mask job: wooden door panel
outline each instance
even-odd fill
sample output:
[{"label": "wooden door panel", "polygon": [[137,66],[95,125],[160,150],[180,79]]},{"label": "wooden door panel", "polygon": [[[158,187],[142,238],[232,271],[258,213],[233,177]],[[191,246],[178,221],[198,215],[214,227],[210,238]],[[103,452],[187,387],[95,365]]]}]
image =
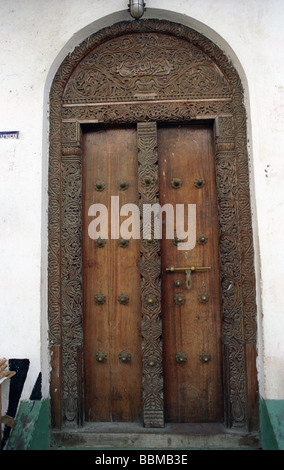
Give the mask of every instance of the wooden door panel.
[{"label": "wooden door panel", "polygon": [[[162,246],[162,289],[164,378],[165,420],[169,422],[204,422],[221,420],[223,416],[221,343],[220,292],[218,244],[218,227],[213,140],[212,126],[200,124],[159,127],[158,133],[159,174],[160,186],[160,204],[196,204],[196,235],[205,234],[209,241],[203,245],[197,244],[193,250],[178,250],[171,240],[166,240],[164,227]],[[210,271],[191,273],[192,286],[189,291],[186,287],[185,272],[168,273],[165,269],[170,266],[182,267],[191,265],[211,267]],[[180,364],[176,362],[176,354],[181,352],[187,354],[187,362]],[[174,298],[177,293],[185,296],[185,302],[182,306],[175,303]],[[171,186],[172,178],[180,178],[182,182],[181,188],[175,189]],[[207,363],[200,362],[200,355],[204,352],[211,354],[211,360]],[[198,189],[194,184],[195,178],[204,178],[205,186]],[[209,294],[209,301],[203,304],[198,300],[198,296],[205,293]],[[181,280],[182,287],[175,287],[175,280]],[[187,230],[187,219],[185,219],[185,227]]]},{"label": "wooden door panel", "polygon": [[[94,421],[134,421],[140,419],[141,411],[141,340],[139,248],[139,240],[130,239],[128,247],[121,247],[116,239],[111,239],[111,196],[119,196],[120,207],[127,203],[138,204],[137,173],[137,140],[135,128],[111,128],[87,131],[84,135],[83,202],[83,258],[84,330],[85,383],[85,412],[86,420]],[[108,220],[109,234],[104,247],[98,247],[88,233],[88,228],[93,217],[88,216],[89,207],[95,203],[104,204],[108,210]],[[124,351],[131,354],[130,363],[120,363],[119,354]],[[96,355],[99,350],[107,354],[106,362],[100,363],[96,360]],[[95,297],[100,292],[106,297],[105,303],[101,305],[96,304]],[[119,294],[126,294],[130,300],[126,305],[119,303],[118,298]],[[97,191],[94,186],[98,182],[102,182],[106,185],[103,191]],[[120,181],[127,181],[128,186],[126,190],[119,189]]]},{"label": "wooden door panel", "polygon": [[[159,185],[159,202],[161,206],[169,202],[175,208],[177,204],[195,204],[197,213],[196,235],[206,235],[208,243],[198,244],[191,250],[178,250],[172,239],[167,241],[164,224],[161,246],[162,285],[163,357],[165,422],[200,422],[219,421],[223,418],[222,367],[218,230],[213,135],[211,124],[191,124],[158,126]],[[84,135],[83,186],[83,262],[85,389],[85,420],[96,421],[140,421],[142,413],[141,279],[140,272],[140,240],[130,239],[128,247],[122,248],[116,239],[111,239],[111,197],[119,196],[120,207],[127,203],[138,204],[138,173],[136,128],[89,129]],[[87,232],[91,219],[88,215],[89,207],[95,203],[101,203],[107,207],[109,216],[109,231],[105,246],[100,248]],[[210,267],[210,271],[191,273],[191,290],[186,287],[185,272],[173,273],[166,272],[166,268],[173,265],[180,268],[192,265]],[[131,354],[130,363],[121,364],[118,354],[124,350]],[[100,363],[95,359],[99,350],[107,354],[107,362]],[[182,364],[176,362],[176,355],[181,352],[187,354],[187,361]],[[121,305],[118,301],[119,294],[126,294],[130,297],[127,305]],[[177,190],[171,186],[172,178],[180,178],[183,184]],[[99,293],[105,295],[106,301],[101,305],[96,304],[95,296]],[[185,304],[177,306],[174,297],[181,293],[185,298]],[[199,302],[199,294],[209,294],[209,300],[205,303]],[[205,184],[202,188],[195,185],[195,178],[204,178]],[[211,354],[209,362],[201,362],[202,353]],[[119,188],[119,181],[126,181],[128,185],[127,191]],[[97,191],[95,185],[98,181],[105,184],[103,191]],[[182,283],[181,288],[174,285],[178,278]]]}]

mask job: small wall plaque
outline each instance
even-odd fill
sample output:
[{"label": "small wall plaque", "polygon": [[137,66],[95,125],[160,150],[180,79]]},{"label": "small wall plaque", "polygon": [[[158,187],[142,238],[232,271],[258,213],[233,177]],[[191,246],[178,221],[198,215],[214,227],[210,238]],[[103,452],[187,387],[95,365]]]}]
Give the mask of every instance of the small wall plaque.
[{"label": "small wall plaque", "polygon": [[0,139],[18,139],[19,133],[19,131],[0,131]]}]

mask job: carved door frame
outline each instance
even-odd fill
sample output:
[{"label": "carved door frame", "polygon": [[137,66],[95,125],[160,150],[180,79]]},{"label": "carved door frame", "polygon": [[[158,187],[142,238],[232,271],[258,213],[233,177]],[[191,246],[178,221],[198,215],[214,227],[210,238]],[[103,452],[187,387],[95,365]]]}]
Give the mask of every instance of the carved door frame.
[{"label": "carved door frame", "polygon": [[[140,123],[138,138],[143,151],[143,140],[153,132],[152,122],[176,122],[198,119],[214,121],[217,192],[219,219],[223,336],[224,378],[224,391],[225,399],[224,420],[227,427],[252,430],[258,426],[256,355],[256,315],[254,257],[250,202],[246,123],[242,84],[237,72],[222,51],[213,43],[199,33],[185,26],[166,21],[154,20],[142,20],[119,23],[92,35],[67,56],[59,68],[52,84],[50,95],[49,207],[48,315],[49,321],[49,339],[51,359],[51,381],[50,385],[52,426],[58,429],[69,423],[82,425],[84,421],[83,412],[84,391],[83,387],[82,268],[81,225],[82,187],[82,125],[89,123],[119,124],[124,123]],[[186,41],[190,47],[198,49],[218,71],[217,79],[223,78],[226,85],[223,93],[211,94],[201,89],[191,96],[180,96],[163,99],[152,94],[116,99],[116,95],[110,96],[110,100],[79,99],[67,91],[77,66],[90,52],[110,41],[125,35],[150,33]],[[155,391],[161,392],[158,384]],[[152,143],[152,154],[156,150]]]}]

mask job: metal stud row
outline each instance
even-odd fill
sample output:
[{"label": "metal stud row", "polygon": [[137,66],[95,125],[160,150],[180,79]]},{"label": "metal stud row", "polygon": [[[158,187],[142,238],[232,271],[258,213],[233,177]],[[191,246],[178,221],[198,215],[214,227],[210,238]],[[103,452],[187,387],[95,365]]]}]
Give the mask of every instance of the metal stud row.
[{"label": "metal stud row", "polygon": [[[121,351],[119,354],[119,362],[123,364],[129,363],[131,360],[131,355],[129,352],[125,351]],[[96,354],[96,361],[102,364],[106,362],[107,362],[107,356],[106,352],[102,351],[98,351]]]},{"label": "metal stud row", "polygon": [[[106,246],[107,240],[103,239],[100,237],[96,239],[95,243],[98,248],[102,248]],[[122,248],[126,248],[129,244],[129,239],[125,239],[121,238],[118,241],[118,246]]]},{"label": "metal stud row", "polygon": [[[149,176],[145,176],[142,182],[144,186],[148,187],[153,185],[155,181],[152,177],[152,176],[147,175]],[[171,180],[171,184],[172,188],[177,189],[181,188],[182,184],[182,180],[176,177]],[[107,184],[103,181],[100,180],[95,183],[94,187],[96,191],[102,192],[105,188]],[[203,188],[205,184],[205,180],[201,177],[198,177],[194,180],[194,184],[197,189]],[[127,190],[129,187],[129,182],[126,180],[122,180],[118,182],[118,188],[123,191]]]},{"label": "metal stud row", "polygon": [[[188,358],[186,353],[182,352],[178,352],[175,357],[176,362],[180,364],[183,364],[187,362]],[[211,354],[208,352],[204,351],[199,355],[200,362],[205,363],[206,363],[210,362],[211,358]]]},{"label": "metal stud row", "polygon": [[[184,295],[179,293],[174,296],[174,302],[178,305],[184,305],[186,300],[185,296]],[[209,300],[209,294],[205,292],[198,294],[198,299],[200,303],[207,303]],[[176,280],[175,282],[175,286],[178,287],[179,287],[183,284],[182,283],[180,280]]]},{"label": "metal stud row", "polygon": [[[106,297],[104,294],[100,293],[99,293],[95,295],[95,300],[96,304],[101,305],[103,305],[106,301]],[[121,293],[118,297],[118,302],[122,305],[127,305],[129,302],[129,297],[127,294]]]},{"label": "metal stud row", "polygon": [[[94,185],[94,189],[99,192],[105,191],[104,190],[106,186],[106,184],[104,181],[98,180],[100,181],[96,181],[96,182]],[[119,190],[124,191],[128,189],[129,187],[129,182],[126,180],[122,180],[118,182],[118,189],[121,189]]]}]

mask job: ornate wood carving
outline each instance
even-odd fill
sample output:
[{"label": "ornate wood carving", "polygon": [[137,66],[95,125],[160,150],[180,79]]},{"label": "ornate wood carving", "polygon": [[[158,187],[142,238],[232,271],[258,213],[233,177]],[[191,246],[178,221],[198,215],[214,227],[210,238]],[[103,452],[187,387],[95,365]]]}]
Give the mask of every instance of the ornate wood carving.
[{"label": "ornate wood carving", "polygon": [[62,113],[64,122],[77,121],[82,123],[87,122],[116,123],[116,124],[125,123],[129,123],[141,120],[141,122],[157,120],[162,121],[177,121],[193,119],[214,119],[218,115],[231,115],[233,111],[231,101],[215,100],[217,101],[202,100],[198,101],[181,101],[177,102],[171,101],[162,102],[156,101],[120,103],[114,103],[103,105],[91,104],[87,106],[63,105]]},{"label": "ornate wood carving", "polygon": [[100,102],[117,101],[142,100],[151,98],[169,100],[193,98],[200,95],[204,98],[230,98],[231,90],[228,82],[218,67],[201,49],[194,46],[188,47],[187,41],[171,36],[144,32],[133,35],[125,35],[117,37],[99,46],[83,58],[74,71],[66,87],[63,98],[63,103],[78,103]]},{"label": "ornate wood carving", "polygon": [[227,419],[233,418],[234,426],[243,425],[246,418],[246,394],[244,390],[246,386],[245,367],[245,358],[243,348],[244,343],[243,332],[243,318],[242,314],[243,302],[241,288],[241,267],[240,232],[238,206],[238,187],[236,166],[236,157],[234,149],[234,125],[232,117],[225,117],[221,116],[216,119],[216,131],[215,135],[216,145],[216,173],[217,193],[220,222],[220,246],[222,295],[223,323],[223,345],[226,359],[225,382],[230,384],[228,392]]},{"label": "ornate wood carving", "polygon": [[63,372],[62,393],[62,397],[65,414],[65,419],[68,421],[78,420],[78,403],[81,399],[78,395],[78,381],[77,372],[79,367],[77,354],[79,349],[82,345],[82,306],[83,304],[82,297],[81,234],[81,222],[82,218],[81,209],[82,186],[81,171],[81,153],[79,148],[64,148],[61,161],[62,165],[62,175],[61,179],[62,187],[62,204],[61,213],[62,221],[61,244],[61,298],[62,320],[62,330],[67,333],[62,335],[62,346],[63,350],[62,361]]},{"label": "ornate wood carving", "polygon": [[[141,286],[142,308],[142,322],[143,386],[143,405],[144,427],[164,427],[163,383],[162,372],[162,345],[161,338],[162,334],[161,311],[161,285],[160,272],[161,268],[160,257],[160,241],[154,239],[153,228],[152,229],[152,240],[143,239],[143,224],[141,220]],[[157,137],[157,127],[156,123],[139,123],[137,127],[138,135],[138,164],[139,186],[139,196],[141,207],[146,204],[154,205],[159,199],[158,168]],[[144,183],[147,178],[152,182],[148,185]]]},{"label": "ornate wood carving", "polygon": [[[92,35],[66,57],[55,76],[50,95],[49,228],[49,325],[52,369],[51,394],[55,427],[67,421],[80,421],[80,390],[81,376],[80,353],[82,346],[81,237],[81,170],[80,125],[89,122],[119,123],[187,120],[194,119],[214,119],[216,138],[216,176],[218,196],[222,274],[224,367],[226,381],[226,419],[228,426],[247,428],[253,420],[251,403],[256,397],[255,378],[249,375],[253,368],[249,362],[255,360],[256,320],[253,249],[250,203],[245,109],[243,105],[243,90],[237,73],[221,50],[205,37],[187,27],[165,21],[151,20],[119,23]],[[143,326],[145,373],[150,351],[147,341],[150,317],[146,307]],[[148,130],[154,128],[139,124],[141,156],[146,144]],[[156,403],[161,395],[161,384],[155,375],[152,382]],[[146,260],[159,246],[145,247],[141,245],[142,260]],[[160,334],[159,321],[150,335],[157,339]],[[145,409],[149,410],[149,423],[152,405],[145,397]],[[144,376],[144,381],[150,377],[149,371]],[[159,318],[158,307],[154,314]],[[154,145],[149,155],[154,155]],[[158,292],[159,277],[156,286]]]},{"label": "ornate wood carving", "polygon": [[81,409],[79,391],[82,377],[78,377],[78,372],[81,368],[81,359],[79,351],[81,351],[83,338],[82,333],[82,307],[83,303],[82,282],[81,226],[82,222],[82,163],[80,143],[80,128],[76,122],[64,122],[62,128],[61,186],[61,309],[62,313],[61,328],[66,333],[61,336],[63,354],[62,355],[62,401],[65,414],[64,421],[81,421]]}]

